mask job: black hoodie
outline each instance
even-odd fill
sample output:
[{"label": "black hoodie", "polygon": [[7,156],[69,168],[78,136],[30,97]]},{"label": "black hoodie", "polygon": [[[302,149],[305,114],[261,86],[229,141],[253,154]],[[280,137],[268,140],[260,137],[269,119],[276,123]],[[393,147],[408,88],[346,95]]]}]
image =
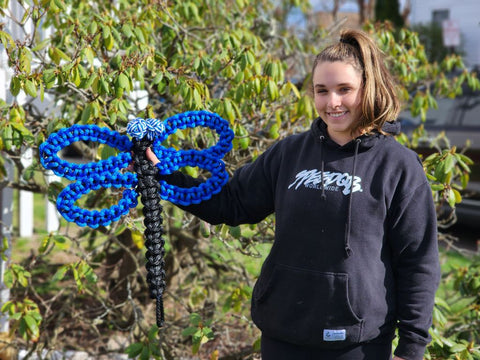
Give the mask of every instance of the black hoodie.
[{"label": "black hoodie", "polygon": [[[288,137],[272,146],[254,162],[239,169],[221,192],[208,201],[183,208],[212,224],[225,223],[231,225],[258,222],[275,212],[275,240],[253,291],[251,315],[254,322],[267,336],[295,344],[328,348],[339,348],[362,342],[390,342],[398,326],[399,342],[395,354],[409,360],[421,359],[430,338],[428,331],[431,324],[435,293],[439,282],[440,273],[438,256],[436,216],[431,191],[418,156],[400,144],[391,136],[378,133],[363,135],[340,147],[328,137],[325,123],[318,117],[310,131]],[[192,186],[192,180],[177,174],[168,177],[168,181],[181,186]],[[391,133],[398,131],[399,125],[394,122],[385,124],[383,131]]]}]

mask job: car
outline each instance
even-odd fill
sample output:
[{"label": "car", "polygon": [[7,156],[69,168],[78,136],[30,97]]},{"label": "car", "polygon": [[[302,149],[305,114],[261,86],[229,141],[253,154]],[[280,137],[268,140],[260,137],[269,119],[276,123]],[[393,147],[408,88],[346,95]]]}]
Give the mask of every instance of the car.
[{"label": "car", "polygon": [[[466,155],[472,159],[474,163],[471,167],[470,180],[466,188],[462,193],[462,202],[456,205],[457,224],[464,225],[480,231],[480,91],[465,90],[462,95],[456,98],[443,98],[437,99],[438,108],[428,110],[424,126],[428,137],[419,142],[419,146],[415,150],[425,158],[436,150],[429,145],[433,139],[443,131],[452,146],[456,146],[460,152],[463,148]],[[402,127],[402,131],[409,136],[422,122],[420,116],[413,117],[409,111],[403,111],[398,118]]]}]

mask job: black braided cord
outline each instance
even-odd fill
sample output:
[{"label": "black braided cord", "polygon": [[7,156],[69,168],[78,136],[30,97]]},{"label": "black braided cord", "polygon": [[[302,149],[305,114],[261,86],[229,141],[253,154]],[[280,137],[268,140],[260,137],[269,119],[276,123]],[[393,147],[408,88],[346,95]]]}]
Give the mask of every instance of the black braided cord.
[{"label": "black braided cord", "polygon": [[138,177],[137,191],[140,195],[143,206],[144,224],[146,229],[144,235],[146,249],[147,247],[146,256],[147,282],[149,286],[150,299],[156,299],[156,322],[158,327],[162,327],[164,323],[164,318],[163,295],[166,287],[165,260],[164,262],[165,248],[164,250],[165,241],[162,236],[165,233],[162,224],[163,220],[162,215],[163,208],[160,201],[160,185],[156,178],[158,170],[146,157],[146,149],[152,146],[152,141],[145,137],[140,140],[133,138],[133,151],[134,169]]}]

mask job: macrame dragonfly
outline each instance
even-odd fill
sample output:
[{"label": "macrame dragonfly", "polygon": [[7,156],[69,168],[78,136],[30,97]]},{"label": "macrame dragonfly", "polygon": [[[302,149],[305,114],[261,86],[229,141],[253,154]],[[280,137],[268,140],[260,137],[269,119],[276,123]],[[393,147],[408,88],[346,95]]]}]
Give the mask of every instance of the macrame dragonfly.
[{"label": "macrame dragonfly", "polygon": [[[172,116],[165,120],[136,118],[128,123],[127,132],[133,139],[109,129],[91,125],[74,125],[51,134],[39,148],[41,162],[44,167],[51,170],[57,175],[75,181],[67,186],[57,197],[57,209],[67,221],[93,228],[100,226],[106,226],[127,214],[130,208],[136,207],[138,203],[137,198],[140,193],[143,206],[145,233],[147,279],[151,298],[157,301],[156,321],[159,328],[164,324],[163,294],[165,290],[164,247],[161,198],[180,205],[197,204],[218,193],[229,179],[222,158],[232,147],[232,141],[234,134],[227,121],[216,114],[205,111],[191,111]],[[214,129],[219,136],[218,142],[214,146],[200,150],[177,150],[163,146],[162,142],[179,129],[194,128],[199,126]],[[121,151],[118,155],[101,161],[82,164],[70,163],[60,158],[57,153],[64,148],[77,141],[91,141],[106,144]],[[88,210],[75,205],[76,201],[91,191],[112,187],[125,189],[119,202],[106,209],[96,210]],[[157,174],[166,175],[186,166],[199,167],[210,172],[211,176],[205,181],[194,187],[184,188],[172,185],[163,180],[156,180]],[[146,157],[145,152],[151,146],[160,161],[155,168]],[[133,161],[134,173],[125,170]]]}]

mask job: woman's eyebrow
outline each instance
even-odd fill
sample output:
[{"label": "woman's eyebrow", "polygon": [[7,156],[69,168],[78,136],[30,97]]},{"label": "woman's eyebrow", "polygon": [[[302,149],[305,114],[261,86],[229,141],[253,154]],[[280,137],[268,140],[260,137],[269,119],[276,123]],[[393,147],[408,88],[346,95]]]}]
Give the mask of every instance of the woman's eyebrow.
[{"label": "woman's eyebrow", "polygon": [[[343,82],[345,83],[341,83],[334,85],[339,87],[344,86],[352,86],[352,84],[348,82]],[[321,84],[316,84],[314,85],[315,89],[317,87],[326,87],[326,85],[319,83]]]}]

